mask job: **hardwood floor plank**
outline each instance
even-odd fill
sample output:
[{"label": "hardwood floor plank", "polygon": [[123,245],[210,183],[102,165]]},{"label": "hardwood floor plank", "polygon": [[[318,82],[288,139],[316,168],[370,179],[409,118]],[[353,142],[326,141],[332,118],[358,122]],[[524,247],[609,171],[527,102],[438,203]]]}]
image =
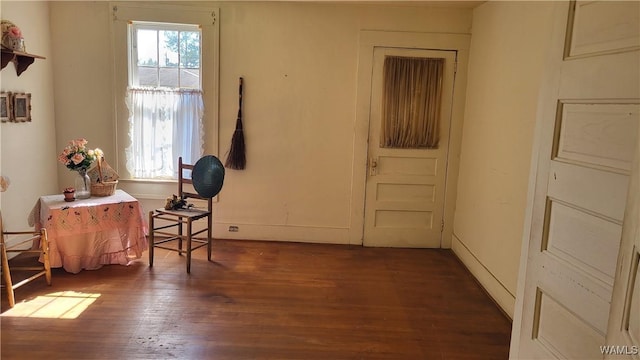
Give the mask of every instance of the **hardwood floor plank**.
[{"label": "hardwood floor plank", "polygon": [[[153,269],[148,267],[146,255],[129,266],[113,265],[73,275],[55,268],[51,287],[37,280],[16,291],[17,307],[8,311],[4,292],[2,302],[0,357],[6,359],[221,359],[507,359],[511,324],[449,250],[367,248],[352,246],[248,241],[216,240],[212,262],[206,261],[206,248],[194,253],[190,276],[184,272],[184,256],[158,249]],[[60,303],[77,305],[52,318],[13,316],[19,310],[31,315],[49,313],[48,305]],[[62,318],[76,314],[75,319]]]}]

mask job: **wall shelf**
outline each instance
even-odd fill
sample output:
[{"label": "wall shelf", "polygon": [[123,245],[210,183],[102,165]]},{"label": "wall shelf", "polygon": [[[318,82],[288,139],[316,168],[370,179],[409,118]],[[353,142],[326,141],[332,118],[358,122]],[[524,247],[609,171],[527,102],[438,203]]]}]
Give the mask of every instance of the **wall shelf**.
[{"label": "wall shelf", "polygon": [[24,52],[17,51],[5,49],[2,49],[1,56],[1,69],[4,69],[9,62],[14,62],[14,63],[18,77],[23,72],[37,59],[45,59],[45,57]]}]

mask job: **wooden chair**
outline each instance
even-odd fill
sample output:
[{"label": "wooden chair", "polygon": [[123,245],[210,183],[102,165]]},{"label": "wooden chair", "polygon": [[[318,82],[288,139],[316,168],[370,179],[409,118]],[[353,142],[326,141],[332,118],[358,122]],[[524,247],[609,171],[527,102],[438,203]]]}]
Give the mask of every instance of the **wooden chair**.
[{"label": "wooden chair", "polygon": [[[190,170],[193,176],[197,164],[193,165],[183,163],[181,156],[178,161],[178,198],[189,199],[197,199],[207,203],[206,209],[188,208],[173,210],[162,208],[150,211],[149,216],[149,267],[153,266],[155,247],[177,252],[181,255],[186,253],[186,272],[190,273],[192,252],[200,247],[207,246],[207,259],[211,262],[212,246],[212,199],[214,195],[208,194],[209,196],[198,193],[196,186],[191,176],[185,177],[184,171]],[[199,224],[206,223],[206,227],[199,230],[194,230],[194,223]],[[183,250],[183,241],[187,243]],[[187,191],[193,187],[195,191]],[[206,236],[199,235],[206,232]],[[173,228],[171,232],[167,230]]]},{"label": "wooden chair", "polygon": [[[42,229],[39,231],[5,231],[3,227],[1,213],[0,216],[0,245],[3,277],[10,307],[15,306],[15,297],[14,290],[44,275],[48,285],[51,285],[51,270],[49,258],[49,246],[46,229]],[[32,266],[9,264],[8,253],[27,253],[42,255],[44,264],[37,263]],[[20,271],[37,272],[29,277],[14,284],[12,278],[11,271]],[[8,245],[7,241],[10,236],[18,236],[21,238],[14,244]],[[39,248],[33,248],[33,240],[39,240]]]}]

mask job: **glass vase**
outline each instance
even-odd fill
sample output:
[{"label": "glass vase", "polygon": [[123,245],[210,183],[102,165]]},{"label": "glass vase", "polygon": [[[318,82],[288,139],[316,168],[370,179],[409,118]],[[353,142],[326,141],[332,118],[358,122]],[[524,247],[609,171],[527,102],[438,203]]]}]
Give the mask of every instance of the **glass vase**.
[{"label": "glass vase", "polygon": [[86,169],[78,169],[78,175],[75,180],[75,195],[76,199],[86,199],[90,197],[90,190],[91,182],[90,178],[87,174]]}]

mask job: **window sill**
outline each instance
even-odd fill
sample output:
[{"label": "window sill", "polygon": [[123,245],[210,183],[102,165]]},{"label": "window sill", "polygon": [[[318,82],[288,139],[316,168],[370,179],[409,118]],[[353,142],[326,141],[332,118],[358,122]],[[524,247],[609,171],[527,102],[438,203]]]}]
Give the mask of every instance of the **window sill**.
[{"label": "window sill", "polygon": [[175,184],[179,181],[176,179],[123,179],[121,178],[117,180],[121,183],[143,184],[147,183],[150,184]]}]

